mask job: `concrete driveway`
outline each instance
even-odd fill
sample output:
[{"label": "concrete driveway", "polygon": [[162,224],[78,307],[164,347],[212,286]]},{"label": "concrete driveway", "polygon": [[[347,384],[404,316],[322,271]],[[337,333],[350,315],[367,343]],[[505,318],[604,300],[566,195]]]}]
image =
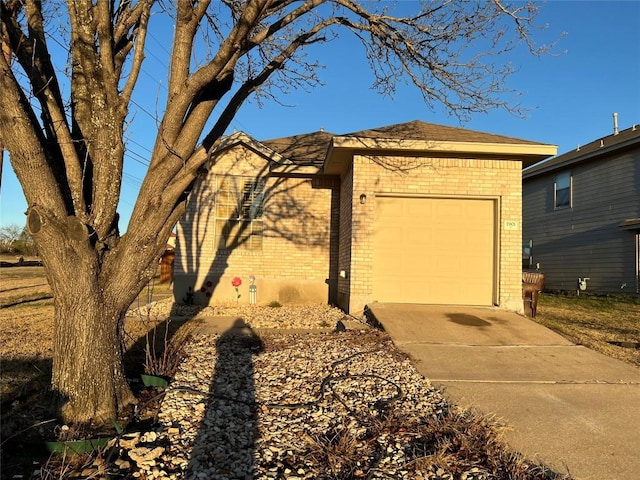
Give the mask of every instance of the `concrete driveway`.
[{"label": "concrete driveway", "polygon": [[472,407],[486,414],[494,415],[510,427],[505,437],[513,448],[561,473],[569,473],[579,480],[628,480],[640,478],[640,369],[571,343],[559,335],[518,314],[490,308],[387,304],[372,304],[371,312],[389,334],[398,348],[410,355],[419,371],[444,391],[450,401],[461,406]]}]

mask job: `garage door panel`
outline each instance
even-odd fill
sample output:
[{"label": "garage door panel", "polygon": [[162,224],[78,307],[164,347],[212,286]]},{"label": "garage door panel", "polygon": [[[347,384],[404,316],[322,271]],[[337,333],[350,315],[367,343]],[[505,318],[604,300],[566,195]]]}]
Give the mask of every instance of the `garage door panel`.
[{"label": "garage door panel", "polygon": [[495,218],[494,200],[434,198],[378,197],[376,201],[376,214],[374,226],[374,298],[379,301],[414,303],[489,305],[493,303],[494,280]]}]

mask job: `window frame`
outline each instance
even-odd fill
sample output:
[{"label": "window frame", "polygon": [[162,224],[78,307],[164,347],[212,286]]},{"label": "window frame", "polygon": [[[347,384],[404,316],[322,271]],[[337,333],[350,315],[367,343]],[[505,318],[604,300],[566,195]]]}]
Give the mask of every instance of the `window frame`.
[{"label": "window frame", "polygon": [[[564,209],[573,207],[573,176],[571,171],[563,171],[555,175],[554,182],[554,209]],[[560,180],[564,180],[568,176],[568,185],[558,188]],[[559,203],[560,192],[563,197],[567,197],[565,201]],[[566,181],[561,183],[564,185]]]},{"label": "window frame", "polygon": [[[263,218],[265,201],[266,177],[255,177],[239,175],[216,175],[214,180],[216,189],[214,205],[214,243],[216,250],[223,250],[262,251],[264,234],[264,223]],[[239,237],[235,237],[239,232]]]}]

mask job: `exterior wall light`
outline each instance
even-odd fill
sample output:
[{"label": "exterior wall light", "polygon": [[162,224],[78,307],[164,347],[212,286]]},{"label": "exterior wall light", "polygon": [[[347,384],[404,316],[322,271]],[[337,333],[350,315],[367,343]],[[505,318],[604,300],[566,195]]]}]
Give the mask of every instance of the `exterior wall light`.
[{"label": "exterior wall light", "polygon": [[365,193],[361,194],[359,198],[360,200],[360,204],[364,205],[365,204],[366,204],[367,197]]}]

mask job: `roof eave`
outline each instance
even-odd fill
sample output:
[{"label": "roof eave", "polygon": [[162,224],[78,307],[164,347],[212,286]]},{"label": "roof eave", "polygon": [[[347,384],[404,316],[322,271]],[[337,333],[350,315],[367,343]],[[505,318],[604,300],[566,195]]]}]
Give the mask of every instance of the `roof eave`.
[{"label": "roof eave", "polygon": [[554,161],[553,164],[546,166],[541,166],[532,171],[526,172],[528,171],[523,172],[523,180],[564,168],[575,164],[580,163],[594,159],[600,156],[607,155],[613,152],[631,147],[640,142],[640,136],[638,136],[610,146],[605,146],[578,156],[572,157],[566,160],[555,163],[555,159],[549,159]]},{"label": "roof eave", "polygon": [[640,230],[640,218],[632,218],[622,221],[618,226],[619,228],[623,230]]},{"label": "roof eave", "polygon": [[523,167],[526,167],[557,154],[557,146],[545,144],[518,143],[463,142],[390,139],[378,139],[354,137],[335,137],[330,145],[323,167],[326,174],[340,174],[348,167],[348,162],[353,155],[360,152],[400,153],[409,154],[423,154],[427,152],[431,155],[440,153],[449,155],[456,154],[487,156],[495,156],[501,158],[511,158],[523,161]]}]

